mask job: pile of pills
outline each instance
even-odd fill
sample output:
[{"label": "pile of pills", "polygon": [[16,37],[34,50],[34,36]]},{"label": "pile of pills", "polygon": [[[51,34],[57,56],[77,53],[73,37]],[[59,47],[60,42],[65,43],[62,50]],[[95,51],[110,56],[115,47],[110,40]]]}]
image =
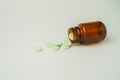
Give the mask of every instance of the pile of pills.
[{"label": "pile of pills", "polygon": [[[70,41],[67,39],[61,42],[50,43],[46,44],[46,47],[51,49],[55,51],[57,51],[61,49],[69,49],[70,48],[72,44],[71,41]],[[35,50],[36,52],[40,52],[44,49],[41,47],[35,47],[34,51]]]}]

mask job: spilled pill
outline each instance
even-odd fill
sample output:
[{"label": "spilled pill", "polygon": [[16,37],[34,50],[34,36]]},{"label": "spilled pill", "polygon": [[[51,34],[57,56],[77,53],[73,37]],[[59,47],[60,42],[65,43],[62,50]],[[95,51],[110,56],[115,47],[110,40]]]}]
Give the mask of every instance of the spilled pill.
[{"label": "spilled pill", "polygon": [[43,48],[41,47],[35,47],[34,50],[36,52],[42,52]]},{"label": "spilled pill", "polygon": [[71,47],[72,43],[67,39],[65,41],[64,39],[63,45],[60,47],[63,49],[67,49]]},{"label": "spilled pill", "polygon": [[47,44],[47,48],[49,48],[56,51],[57,50],[62,49],[66,49],[70,48],[72,44],[70,40],[66,39],[65,40],[60,42],[50,43]]},{"label": "spilled pill", "polygon": [[54,45],[50,47],[52,48],[51,49],[55,51],[59,50],[61,48],[58,46]]},{"label": "spilled pill", "polygon": [[[46,46],[46,47],[51,49],[52,50],[57,51],[61,49],[69,49],[70,48],[72,44],[70,40],[68,39],[63,40],[65,41],[51,43],[47,43]],[[41,47],[36,47],[33,49],[37,52],[40,52],[44,49]]]}]

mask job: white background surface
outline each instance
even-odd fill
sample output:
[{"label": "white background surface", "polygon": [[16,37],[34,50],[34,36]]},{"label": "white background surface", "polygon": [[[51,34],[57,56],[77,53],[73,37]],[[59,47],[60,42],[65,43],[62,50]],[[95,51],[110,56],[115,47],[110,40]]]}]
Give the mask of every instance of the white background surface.
[{"label": "white background surface", "polygon": [[[120,30],[119,32],[120,26],[120,0],[0,0],[0,80],[120,80]],[[67,36],[67,32],[68,28],[78,25],[79,23],[86,22],[95,21],[99,20],[105,23],[108,33],[106,39],[100,43],[92,45],[84,46],[85,45],[74,46],[67,50],[53,51],[45,48],[41,53],[34,52],[33,48],[37,46],[44,46],[47,42],[51,42],[64,40]]]}]

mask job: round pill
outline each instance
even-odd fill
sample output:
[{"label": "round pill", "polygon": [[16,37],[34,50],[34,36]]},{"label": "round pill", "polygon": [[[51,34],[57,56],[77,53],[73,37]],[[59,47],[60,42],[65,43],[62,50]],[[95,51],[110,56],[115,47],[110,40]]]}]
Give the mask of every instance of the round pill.
[{"label": "round pill", "polygon": [[48,43],[47,42],[46,47],[49,48],[54,45],[53,44],[53,43]]},{"label": "round pill", "polygon": [[71,45],[69,44],[64,43],[61,47],[63,49],[67,49],[71,47]]},{"label": "round pill", "polygon": [[72,44],[71,41],[70,42],[67,38],[65,41],[64,39],[63,45],[61,47],[62,49],[66,49],[70,48]]},{"label": "round pill", "polygon": [[66,39],[67,40],[64,40],[63,44],[70,45],[71,47],[72,44],[70,40]]},{"label": "round pill", "polygon": [[56,51],[60,49],[60,47],[55,45],[54,45],[50,47],[52,48],[51,49]]},{"label": "round pill", "polygon": [[61,42],[57,42],[53,44],[56,46],[60,46],[59,47],[64,43]]},{"label": "round pill", "polygon": [[39,52],[40,52],[44,49],[41,47],[36,47],[35,46],[34,51]]}]

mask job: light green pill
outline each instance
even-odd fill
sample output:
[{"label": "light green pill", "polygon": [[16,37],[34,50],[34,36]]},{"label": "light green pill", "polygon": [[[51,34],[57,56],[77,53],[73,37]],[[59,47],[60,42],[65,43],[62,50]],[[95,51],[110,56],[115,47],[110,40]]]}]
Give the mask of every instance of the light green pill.
[{"label": "light green pill", "polygon": [[51,49],[55,51],[59,50],[61,48],[58,46],[53,45],[52,47],[51,45]]},{"label": "light green pill", "polygon": [[63,45],[61,47],[62,49],[66,49],[70,48],[72,44],[71,41],[70,42],[67,38],[65,41],[64,39]]},{"label": "light green pill", "polygon": [[61,47],[63,49],[67,49],[71,47],[71,45],[69,44],[64,43]]},{"label": "light green pill", "polygon": [[71,46],[72,45],[71,40],[70,42],[67,38],[65,41],[64,39],[63,45],[67,45]]},{"label": "light green pill", "polygon": [[62,44],[61,42],[58,42],[54,43],[49,43],[45,46],[47,46],[47,48],[49,48],[55,51],[59,50]]},{"label": "light green pill", "polygon": [[46,46],[48,48],[52,47],[53,45],[53,43],[47,43]]},{"label": "light green pill", "polygon": [[34,50],[36,52],[40,52],[44,49],[41,47],[35,47]]},{"label": "light green pill", "polygon": [[61,49],[69,49],[71,47],[67,45],[63,45],[62,44]]},{"label": "light green pill", "polygon": [[56,51],[62,48],[62,49],[66,49],[70,48],[72,44],[70,40],[69,39],[65,39],[65,40],[61,42],[49,43],[45,46],[48,46],[46,47],[51,49],[55,51]]},{"label": "light green pill", "polygon": [[69,44],[67,45],[72,45],[71,41],[67,39],[63,41],[65,42],[63,43]]},{"label": "light green pill", "polygon": [[59,47],[64,43],[61,42],[57,42],[53,44],[56,46],[60,46]]}]

